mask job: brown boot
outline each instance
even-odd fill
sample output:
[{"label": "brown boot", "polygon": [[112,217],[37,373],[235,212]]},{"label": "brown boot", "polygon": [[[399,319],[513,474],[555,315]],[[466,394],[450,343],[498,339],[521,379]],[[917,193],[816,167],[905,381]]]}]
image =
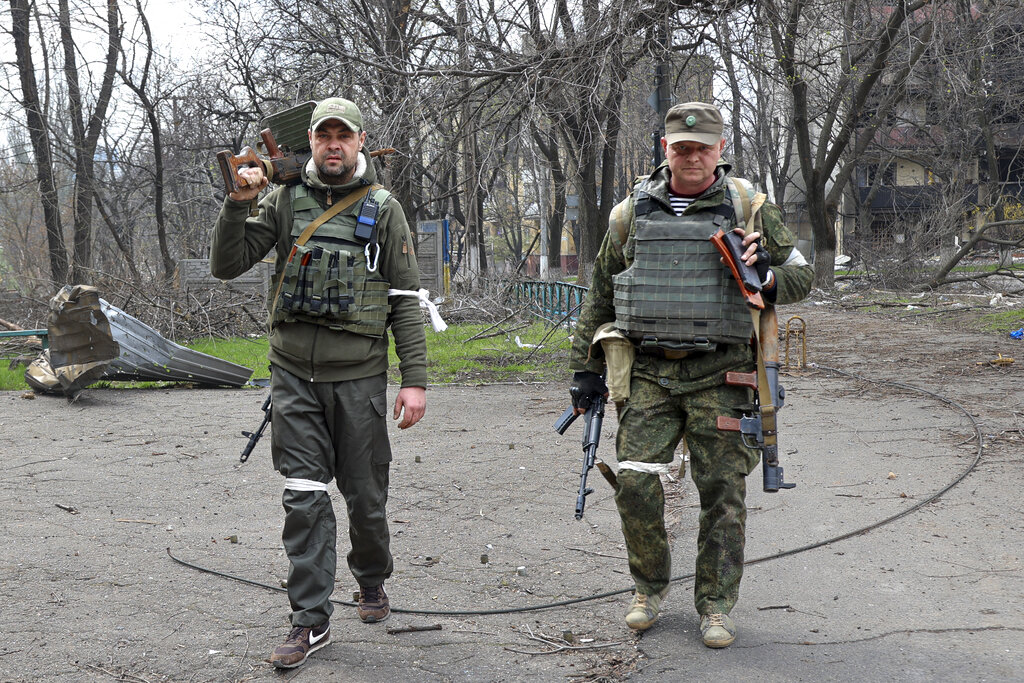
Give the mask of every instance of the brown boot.
[{"label": "brown boot", "polygon": [[365,623],[374,623],[386,620],[390,614],[389,600],[383,585],[372,587],[360,587],[360,591],[357,610],[358,617]]}]

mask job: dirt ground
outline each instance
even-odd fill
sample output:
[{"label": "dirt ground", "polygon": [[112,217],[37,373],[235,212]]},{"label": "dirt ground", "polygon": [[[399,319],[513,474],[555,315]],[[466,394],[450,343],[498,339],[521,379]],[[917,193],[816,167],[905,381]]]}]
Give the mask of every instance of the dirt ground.
[{"label": "dirt ground", "polygon": [[[389,509],[396,570],[387,588],[397,612],[384,624],[363,625],[349,606],[339,604],[332,620],[332,642],[296,671],[280,675],[265,660],[288,630],[286,597],[279,590],[288,568],[281,544],[281,479],[270,467],[268,438],[242,466],[240,430],[255,427],[265,390],[87,390],[76,400],[0,392],[0,430],[5,464],[0,490],[5,543],[0,549],[0,681],[254,681],[279,679],[368,681],[665,680],[1023,680],[1024,578],[1021,490],[1024,485],[1024,341],[963,332],[955,313],[914,317],[913,309],[873,312],[820,299],[780,310],[781,321],[800,314],[806,326],[808,368],[786,374],[787,405],[780,415],[783,465],[798,488],[773,495],[761,493],[758,470],[749,481],[748,560],[802,548],[863,529],[861,534],[748,566],[735,616],[741,633],[734,647],[714,652],[700,645],[690,583],[699,505],[689,479],[666,482],[676,576],[661,622],[641,636],[622,624],[631,586],[610,487],[594,472],[584,521],[572,519],[581,456],[578,426],[559,437],[551,426],[566,404],[566,383],[430,387],[425,422],[392,436],[395,455]],[[609,411],[599,455],[614,462],[614,411]],[[874,529],[869,527],[923,502],[967,472],[962,482],[917,510]],[[342,562],[334,598],[349,600],[355,583]],[[244,583],[176,563],[171,557],[248,580]],[[870,383],[831,373],[824,366],[860,374]],[[557,608],[544,606],[573,598],[593,598]],[[333,493],[343,525],[343,505]]]}]

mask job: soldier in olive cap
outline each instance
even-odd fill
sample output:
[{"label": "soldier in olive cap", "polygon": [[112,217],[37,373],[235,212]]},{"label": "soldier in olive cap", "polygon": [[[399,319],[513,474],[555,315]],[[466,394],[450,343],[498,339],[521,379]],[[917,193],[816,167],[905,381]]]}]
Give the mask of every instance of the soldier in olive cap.
[{"label": "soldier in olive cap", "polygon": [[592,283],[578,322],[569,366],[575,371],[570,394],[578,412],[597,396],[608,394],[602,345],[591,341],[599,328],[618,330],[633,344],[632,366],[626,368],[625,391],[617,387],[618,427],[616,446],[619,467],[616,497],[636,592],[625,619],[630,629],[645,630],[657,620],[661,603],[669,591],[671,561],[664,520],[664,495],[659,474],[667,473],[677,445],[685,437],[701,506],[694,595],[703,643],[712,649],[730,646],[737,631],[729,613],[737,600],[743,565],[745,522],[745,478],[758,464],[758,451],[745,447],[738,432],[717,430],[718,416],[740,417],[753,398],[750,388],[726,384],[727,371],[753,372],[756,362],[749,342],[753,331],[751,317],[737,285],[708,238],[720,224],[743,233],[744,261],[755,268],[763,283],[762,296],[770,303],[790,304],[807,296],[814,272],[798,250],[777,206],[763,201],[747,181],[729,176],[730,165],[720,159],[724,145],[722,116],[716,107],[698,101],[674,106],[667,115],[662,143],[666,159],[650,176],[638,178],[630,195],[611,211],[608,229],[594,266]]},{"label": "soldier in olive cap", "polygon": [[425,413],[426,349],[419,297],[424,297],[408,225],[400,204],[380,185],[364,144],[366,136],[359,107],[347,99],[328,98],[315,107],[308,127],[312,158],[302,171],[302,185],[277,188],[260,201],[258,215],[249,218],[249,205],[268,184],[261,168],[244,168],[238,172],[249,184],[226,198],[211,239],[211,271],[216,278],[231,279],[247,271],[273,250],[277,261],[270,308],[269,359],[272,365],[272,454],[274,467],[285,477],[283,542],[290,562],[288,585],[292,628],[284,643],[275,649],[270,660],[279,669],[303,665],[308,654],[329,643],[336,561],[336,521],[327,485],[334,479],[346,500],[351,544],[347,565],[361,588],[357,614],[364,623],[382,621],[390,615],[389,601],[383,585],[393,571],[386,511],[391,454],[386,425],[388,327],[394,337],[402,380],[392,411],[402,430],[416,424]]}]

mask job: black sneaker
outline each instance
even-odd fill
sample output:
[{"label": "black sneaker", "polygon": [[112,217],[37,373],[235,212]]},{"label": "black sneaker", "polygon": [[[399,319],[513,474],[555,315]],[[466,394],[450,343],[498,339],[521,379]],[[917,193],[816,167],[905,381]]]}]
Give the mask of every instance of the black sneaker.
[{"label": "black sneaker", "polygon": [[271,655],[270,661],[276,668],[294,668],[303,664],[309,654],[327,645],[330,641],[330,626],[328,621],[316,627],[295,627],[291,630],[284,643],[276,648]]},{"label": "black sneaker", "polygon": [[366,623],[374,623],[386,620],[390,614],[390,607],[388,597],[384,590],[384,585],[372,587],[360,587],[357,611],[359,618]]}]

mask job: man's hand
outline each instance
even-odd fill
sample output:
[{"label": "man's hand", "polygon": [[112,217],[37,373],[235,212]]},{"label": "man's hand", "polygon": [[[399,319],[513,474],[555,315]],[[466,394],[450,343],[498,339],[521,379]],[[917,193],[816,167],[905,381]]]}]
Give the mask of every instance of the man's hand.
[{"label": "man's hand", "polygon": [[255,199],[264,188],[266,188],[269,182],[265,175],[264,170],[258,167],[244,167],[238,169],[237,173],[239,180],[246,184],[236,192],[229,193],[229,197],[233,200],[243,202],[247,202]]},{"label": "man's hand", "polygon": [[399,429],[405,429],[414,425],[425,415],[425,387],[403,387],[399,392],[396,398],[393,418],[397,420],[402,417],[398,425]]},{"label": "man's hand", "polygon": [[754,267],[764,287],[769,289],[773,284],[771,280],[773,276],[770,269],[771,261],[770,255],[760,242],[761,233],[755,231],[746,236],[742,228],[736,227],[733,231],[745,237],[742,242],[746,249],[742,257],[745,264]]},{"label": "man's hand", "polygon": [[574,373],[573,379],[570,388],[570,395],[575,414],[580,415],[585,413],[595,399],[600,396],[607,398],[609,394],[607,386],[603,377],[597,373],[586,371],[579,371]]}]

